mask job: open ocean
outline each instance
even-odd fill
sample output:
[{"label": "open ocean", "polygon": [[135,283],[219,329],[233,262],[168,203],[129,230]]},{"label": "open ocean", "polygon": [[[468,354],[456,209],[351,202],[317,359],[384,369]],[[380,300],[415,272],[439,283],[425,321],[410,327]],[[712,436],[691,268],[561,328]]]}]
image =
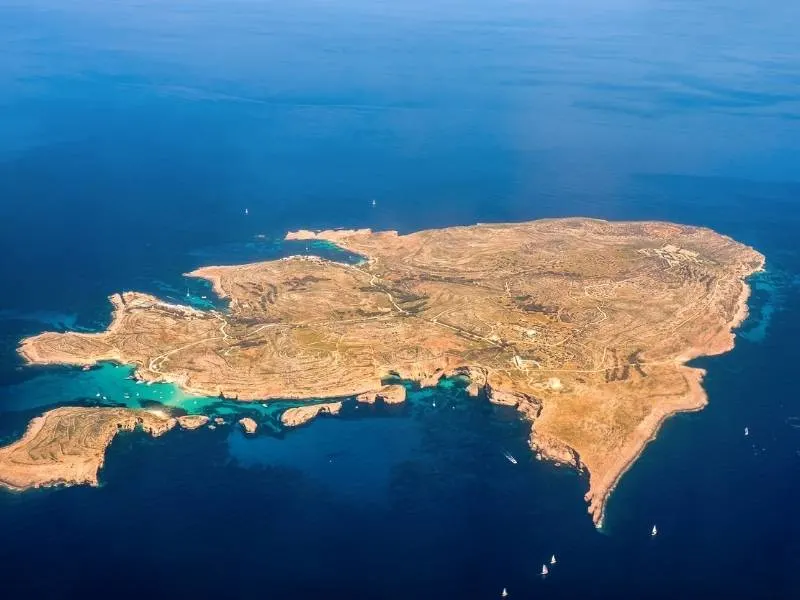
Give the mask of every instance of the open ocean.
[{"label": "open ocean", "polygon": [[[190,397],[167,385],[133,386],[123,366],[93,370],[23,367],[15,351],[20,338],[45,330],[95,330],[109,322],[109,293],[142,289],[176,301],[213,305],[207,285],[181,277],[196,266],[276,258],[297,249],[279,240],[290,229],[340,227],[412,230],[451,225],[578,215],[616,219],[658,219],[707,226],[755,247],[767,256],[767,270],[752,279],[751,313],[731,353],[703,360],[710,403],[705,411],[671,418],[614,492],[603,531],[594,530],[583,501],[587,481],[574,471],[535,461],[527,446],[528,426],[507,409],[471,399],[453,382],[413,393],[403,408],[360,408],[288,433],[278,430],[274,408],[245,407],[263,426],[259,435],[247,439],[234,427],[170,433],[156,440],[141,434],[120,435],[109,449],[100,487],[0,493],[0,597],[300,598],[495,599],[506,586],[512,598],[800,598],[800,249],[800,4],[786,0],[539,1],[501,0],[159,0],[0,0],[0,444],[20,436],[30,418],[56,405],[93,403],[162,404],[233,418],[238,406]],[[537,572],[553,552],[560,561],[544,581]]]}]

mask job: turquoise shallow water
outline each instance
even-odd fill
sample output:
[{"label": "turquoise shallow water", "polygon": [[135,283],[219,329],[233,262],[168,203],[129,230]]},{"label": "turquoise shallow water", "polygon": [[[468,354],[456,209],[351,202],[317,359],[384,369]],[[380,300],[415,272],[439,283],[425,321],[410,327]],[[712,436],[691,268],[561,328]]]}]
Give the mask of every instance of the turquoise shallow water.
[{"label": "turquoise shallow water", "polygon": [[37,368],[41,373],[22,383],[4,387],[0,398],[6,410],[22,410],[72,402],[76,400],[101,404],[117,404],[138,408],[150,402],[157,402],[170,406],[180,406],[191,412],[195,409],[200,410],[209,403],[217,402],[216,398],[200,398],[183,393],[178,387],[168,384],[145,385],[132,379],[133,369],[105,363],[87,372],[74,368]]},{"label": "turquoise shallow water", "polygon": [[[796,4],[775,0],[766,8],[739,1],[636,3],[405,2],[220,2],[98,3],[0,2],[0,33],[4,50],[0,99],[0,439],[18,437],[31,417],[54,405],[122,403],[257,418],[260,434],[246,438],[234,425],[162,436],[120,435],[110,448],[99,487],[0,493],[2,592],[47,598],[95,597],[128,582],[154,597],[492,598],[507,586],[513,598],[794,598],[800,595],[797,505],[800,501],[800,420],[795,371],[800,333],[800,260],[795,241],[800,222],[800,109]],[[136,385],[123,365],[91,370],[23,367],[15,351],[21,337],[51,329],[97,330],[109,322],[108,294],[137,289],[180,303],[223,309],[205,283],[182,276],[201,265],[241,263],[305,251],[305,245],[280,242],[287,229],[361,226],[408,231],[431,227],[573,215],[621,219],[660,219],[708,226],[758,248],[768,258],[767,271],[753,279],[752,311],[731,354],[696,361],[707,370],[708,408],[671,419],[614,491],[602,533],[592,527],[582,499],[587,483],[578,473],[536,461],[527,449],[528,427],[512,412],[465,396],[456,382],[412,393],[409,404],[396,410],[355,408],[291,432],[277,426],[281,403],[265,407],[184,396],[170,385]],[[546,580],[538,576],[541,562],[555,552],[560,564]],[[358,260],[321,245],[310,250],[341,260]]]}]

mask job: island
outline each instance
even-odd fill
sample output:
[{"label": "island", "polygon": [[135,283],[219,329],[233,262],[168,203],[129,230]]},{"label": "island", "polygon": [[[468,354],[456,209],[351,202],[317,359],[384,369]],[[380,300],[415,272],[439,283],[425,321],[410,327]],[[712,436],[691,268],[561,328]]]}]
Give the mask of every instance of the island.
[{"label": "island", "polygon": [[249,417],[244,417],[238,421],[243,431],[247,434],[254,434],[257,430],[258,425],[255,420]]},{"label": "island", "polygon": [[202,415],[185,415],[177,417],[177,423],[182,429],[189,430],[197,429],[205,425],[209,422],[209,417]]},{"label": "island", "polygon": [[297,427],[309,422],[322,414],[334,415],[338,415],[342,407],[342,402],[334,402],[332,403],[324,403],[305,406],[294,407],[284,411],[281,416],[281,423],[287,427]]},{"label": "island", "polygon": [[[765,258],[754,249],[706,228],[659,222],[611,222],[581,217],[434,229],[407,234],[361,230],[296,231],[287,235],[287,240],[321,240],[362,257],[354,265],[305,255],[247,265],[203,267],[188,275],[210,280],[217,294],[228,301],[228,309],[207,311],[165,302],[145,293],[125,292],[112,296],[113,319],[108,329],[99,333],[49,332],[23,340],[18,351],[30,363],[86,366],[105,360],[134,366],[139,380],[172,382],[189,392],[249,401],[380,396],[387,380],[404,380],[432,386],[442,377],[459,376],[469,379],[468,393],[513,408],[531,423],[530,446],[542,458],[572,465],[588,474],[588,508],[597,525],[602,522],[606,501],[618,481],[671,414],[702,409],[707,401],[702,385],[704,370],[686,364],[694,358],[727,352],[734,346],[733,330],[747,317],[748,276],[763,268]],[[338,412],[339,403],[302,406],[285,411],[281,420],[289,427],[301,424],[323,412]],[[47,431],[55,445],[64,431],[50,427]]]}]

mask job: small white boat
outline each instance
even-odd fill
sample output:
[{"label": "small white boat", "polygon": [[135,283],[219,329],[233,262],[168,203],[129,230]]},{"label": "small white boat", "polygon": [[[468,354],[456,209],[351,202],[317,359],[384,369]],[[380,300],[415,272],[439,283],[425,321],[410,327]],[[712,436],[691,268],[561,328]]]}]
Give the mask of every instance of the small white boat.
[{"label": "small white boat", "polygon": [[655,537],[658,533],[657,526],[655,525],[653,525],[651,532],[651,537]]},{"label": "small white boat", "polygon": [[550,563],[551,565],[555,565],[557,562],[555,555],[554,554],[551,556]]},{"label": "small white boat", "polygon": [[541,576],[543,577],[548,575],[549,574],[549,570],[547,566],[548,565],[543,564],[542,567]]},{"label": "small white boat", "polygon": [[750,428],[746,427],[744,429],[744,434],[745,436],[749,436],[749,429]]},{"label": "small white boat", "polygon": [[375,207],[376,205],[376,201],[374,198],[372,201],[372,206]]},{"label": "small white boat", "polygon": [[508,597],[508,592],[506,588],[503,588],[502,592],[501,593],[501,597],[504,598]]},{"label": "small white boat", "polygon": [[503,453],[505,457],[511,464],[515,464],[515,466],[518,462],[516,458],[508,452],[507,451]]},{"label": "small white boat", "polygon": [[245,208],[245,215],[249,215],[249,211],[248,208]]}]

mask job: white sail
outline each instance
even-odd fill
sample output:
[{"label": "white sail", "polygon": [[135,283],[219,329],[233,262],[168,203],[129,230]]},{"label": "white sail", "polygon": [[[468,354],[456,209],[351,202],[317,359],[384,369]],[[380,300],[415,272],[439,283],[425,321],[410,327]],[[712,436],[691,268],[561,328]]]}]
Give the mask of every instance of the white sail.
[{"label": "white sail", "polygon": [[501,597],[505,598],[508,597],[508,593],[506,588],[503,588],[502,592],[501,593]]},{"label": "white sail", "polygon": [[555,555],[552,555],[550,560],[550,564],[553,565],[555,565],[557,562]]},{"label": "white sail", "polygon": [[651,533],[651,536],[656,536],[658,532],[657,529],[656,525],[653,525]]},{"label": "white sail", "polygon": [[544,576],[548,575],[549,571],[547,566],[543,564],[542,567],[541,575]]}]

